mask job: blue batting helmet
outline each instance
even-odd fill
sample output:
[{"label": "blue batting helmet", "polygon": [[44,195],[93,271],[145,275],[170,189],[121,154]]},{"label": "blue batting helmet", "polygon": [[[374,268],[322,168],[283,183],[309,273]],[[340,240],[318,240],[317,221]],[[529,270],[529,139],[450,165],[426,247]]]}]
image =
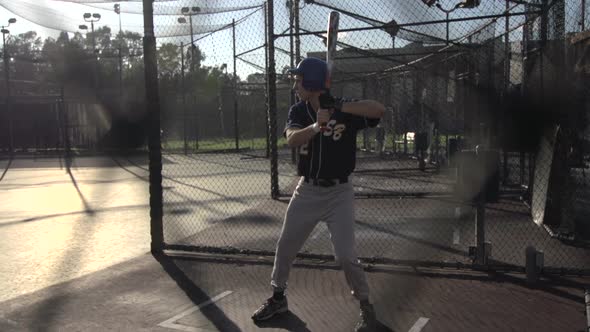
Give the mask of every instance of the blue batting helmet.
[{"label": "blue batting helmet", "polygon": [[325,89],[325,83],[328,72],[327,63],[323,60],[316,58],[310,57],[304,59],[298,64],[297,68],[291,69],[288,71],[289,73],[302,76],[302,86],[306,89],[310,91],[316,91]]}]

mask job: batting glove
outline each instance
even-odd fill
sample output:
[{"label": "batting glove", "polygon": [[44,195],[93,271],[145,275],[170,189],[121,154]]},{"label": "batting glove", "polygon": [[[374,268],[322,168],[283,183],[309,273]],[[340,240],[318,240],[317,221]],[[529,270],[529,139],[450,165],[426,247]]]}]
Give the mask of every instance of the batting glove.
[{"label": "batting glove", "polygon": [[322,93],[319,97],[320,107],[323,109],[332,109],[335,111],[340,111],[342,107],[342,99],[333,96],[328,92],[324,93]]}]

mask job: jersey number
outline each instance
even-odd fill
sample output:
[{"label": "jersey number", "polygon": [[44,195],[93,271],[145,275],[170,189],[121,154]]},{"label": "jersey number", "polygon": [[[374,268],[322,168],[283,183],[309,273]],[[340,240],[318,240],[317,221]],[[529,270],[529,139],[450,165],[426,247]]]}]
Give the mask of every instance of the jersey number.
[{"label": "jersey number", "polygon": [[346,126],[343,124],[336,124],[336,120],[330,120],[327,124],[327,130],[323,132],[324,137],[328,137],[332,136],[333,141],[338,141],[342,137],[344,130],[345,132]]},{"label": "jersey number", "polygon": [[[327,125],[325,131],[323,132],[323,136],[327,137],[331,136],[334,141],[337,141],[341,139],[344,131],[345,131],[346,127],[344,124],[336,124],[336,120],[330,120]],[[308,155],[308,144],[305,144],[299,147],[299,154],[302,155]]]}]

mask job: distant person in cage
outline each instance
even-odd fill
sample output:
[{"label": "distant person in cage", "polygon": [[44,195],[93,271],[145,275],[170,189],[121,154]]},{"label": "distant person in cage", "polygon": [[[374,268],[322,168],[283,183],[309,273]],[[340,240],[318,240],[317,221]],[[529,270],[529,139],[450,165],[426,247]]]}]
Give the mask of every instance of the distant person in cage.
[{"label": "distant person in cage", "polygon": [[375,141],[376,143],[375,152],[379,154],[379,156],[383,156],[383,155],[385,151],[385,128],[380,124],[378,124],[378,125],[375,130],[376,130],[375,135]]},{"label": "distant person in cage", "polygon": [[301,177],[294,192],[286,212],[282,229],[277,245],[271,280],[273,295],[251,316],[254,321],[263,321],[288,310],[287,300],[285,292],[292,263],[308,237],[319,221],[325,221],[331,234],[331,239],[337,260],[341,266],[353,295],[360,303],[361,318],[356,327],[355,331],[370,331],[376,323],[375,314],[369,299],[369,290],[365,274],[357,256],[354,231],[355,219],[353,204],[354,194],[350,176],[355,167],[357,131],[377,125],[385,110],[382,104],[373,100],[354,100],[335,97],[324,91],[328,65],[322,60],[315,58],[306,58],[294,69],[289,70],[295,77],[294,89],[301,100],[290,108],[284,134],[290,147],[297,148],[299,156],[298,173]]}]

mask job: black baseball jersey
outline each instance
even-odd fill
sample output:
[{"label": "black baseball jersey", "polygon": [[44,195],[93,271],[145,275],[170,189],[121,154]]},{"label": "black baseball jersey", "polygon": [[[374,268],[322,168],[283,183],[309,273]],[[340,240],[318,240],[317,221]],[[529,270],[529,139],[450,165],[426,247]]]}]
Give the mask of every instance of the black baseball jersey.
[{"label": "black baseball jersey", "polygon": [[[298,165],[298,175],[313,178],[324,178],[328,179],[348,177],[355,168],[356,156],[356,141],[357,131],[370,127],[376,127],[380,119],[373,119],[342,112],[333,112],[327,125],[327,131],[317,133],[308,143],[298,147],[299,160]],[[304,128],[316,122],[316,113],[309,103],[301,101],[290,108],[285,129],[292,128]],[[347,102],[353,100],[343,100]]]}]

